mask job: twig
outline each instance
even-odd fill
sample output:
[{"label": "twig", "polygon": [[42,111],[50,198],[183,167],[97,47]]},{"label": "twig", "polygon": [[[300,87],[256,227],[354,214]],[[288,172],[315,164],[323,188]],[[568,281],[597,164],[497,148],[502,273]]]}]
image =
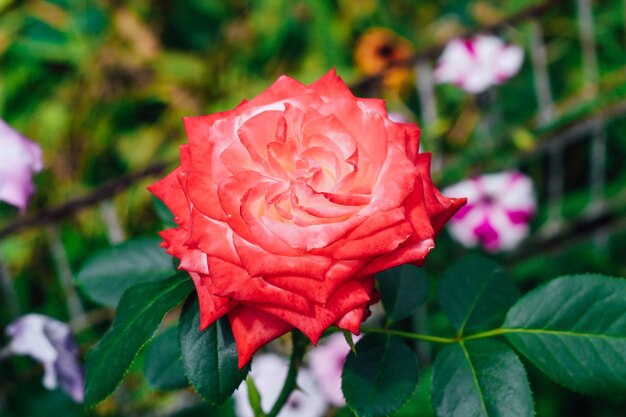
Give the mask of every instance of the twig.
[{"label": "twig", "polygon": [[162,173],[169,164],[165,162],[157,162],[140,171],[126,175],[105,184],[91,193],[79,198],[70,200],[59,206],[41,210],[29,215],[19,218],[14,221],[9,223],[0,229],[0,240],[12,234],[28,229],[56,222],[72,215],[84,209],[98,204],[125,190],[140,180]]},{"label": "twig", "polygon": [[518,251],[513,254],[507,259],[507,263],[514,264],[538,254],[545,254],[563,247],[563,245],[585,240],[594,234],[597,230],[609,230],[613,233],[626,228],[626,218],[623,216],[626,211],[626,193],[623,193],[607,202],[601,210],[587,213],[564,224],[559,233],[554,235],[537,236],[536,238],[530,240]]}]

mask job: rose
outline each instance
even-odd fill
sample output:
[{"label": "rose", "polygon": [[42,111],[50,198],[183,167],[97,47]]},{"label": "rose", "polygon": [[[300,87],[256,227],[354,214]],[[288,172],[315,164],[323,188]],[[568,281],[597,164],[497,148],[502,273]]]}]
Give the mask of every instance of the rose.
[{"label": "rose", "polygon": [[40,147],[23,136],[3,121],[0,119],[0,144],[3,150],[0,154],[0,200],[20,208],[21,212],[25,210],[29,199],[34,190],[34,185],[32,181],[32,175],[42,169],[42,153]]},{"label": "rose", "polygon": [[468,203],[449,222],[448,229],[452,237],[466,247],[473,247],[481,244],[487,251],[492,252],[515,249],[529,233],[529,223],[536,210],[536,198],[534,193],[532,180],[522,173],[515,171],[506,171],[500,173],[488,174],[463,181],[445,189],[445,194],[453,196],[467,196]]},{"label": "rose", "polygon": [[189,143],[181,147],[181,166],[149,189],[173,211],[178,227],[161,232],[167,252],[181,260],[180,268],[189,272],[194,281],[200,302],[201,325],[204,329],[221,316],[228,315],[238,349],[240,367],[247,363],[256,350],[269,341],[295,328],[299,329],[315,344],[325,329],[332,325],[358,333],[365,309],[374,295],[374,273],[409,261],[420,265],[434,245],[433,239],[447,220],[465,201],[443,197],[432,184],[429,174],[430,155],[418,153],[419,129],[415,124],[392,123],[381,100],[355,98],[340,78],[332,71],[309,87],[284,76],[259,96],[227,112],[184,119]]},{"label": "rose", "polygon": [[523,61],[523,50],[517,45],[506,45],[498,38],[494,36],[477,35],[471,39],[453,39],[446,46],[437,64],[434,74],[435,80],[440,83],[453,83],[469,93],[480,93],[495,85],[502,83],[516,74],[519,70]]}]

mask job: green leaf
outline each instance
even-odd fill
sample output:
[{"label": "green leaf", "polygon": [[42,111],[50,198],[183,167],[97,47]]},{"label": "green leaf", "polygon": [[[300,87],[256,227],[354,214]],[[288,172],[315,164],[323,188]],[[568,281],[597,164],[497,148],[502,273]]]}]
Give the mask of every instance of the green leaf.
[{"label": "green leaf", "polygon": [[84,264],[76,279],[77,284],[90,299],[97,302],[110,307],[116,307],[123,293],[130,287],[141,282],[161,280],[171,276],[176,272],[172,264],[172,258],[159,245],[161,240],[157,238],[137,238],[99,251]]},{"label": "green leaf", "polygon": [[412,265],[402,265],[382,272],[377,274],[376,278],[381,295],[381,299],[388,318],[392,323],[412,315],[421,304],[426,300],[429,290],[428,275],[421,269]]},{"label": "green leaf", "polygon": [[351,332],[347,330],[342,330],[342,332],[344,336],[344,338],[349,346],[351,351],[352,352],[356,354],[356,347],[352,336],[353,336]]},{"label": "green leaf", "polygon": [[390,415],[390,417],[434,417],[435,413],[432,406],[431,393],[432,367],[424,369],[420,379],[420,382],[412,396],[400,409]]},{"label": "green leaf", "polygon": [[163,390],[172,390],[187,387],[189,383],[184,371],[176,326],[171,326],[153,339],[147,351],[144,363],[144,373],[147,381],[152,388]]},{"label": "green leaf", "polygon": [[626,388],[626,280],[598,275],[578,275],[558,278],[528,293],[515,304],[508,313],[504,324],[506,336],[515,347],[540,369],[557,382],[576,391],[591,393],[624,392]]},{"label": "green leaf", "polygon": [[189,277],[179,274],[168,279],[155,282],[141,283],[132,287],[123,295],[113,323],[99,342],[90,349],[86,358],[86,375],[85,402],[86,406],[93,406],[111,394],[120,382],[139,351],[152,336],[158,327],[164,315],[183,300],[193,289],[193,282]]},{"label": "green leaf", "polygon": [[221,405],[226,401],[245,378],[249,370],[249,365],[240,370],[238,368],[238,355],[233,335],[227,318],[223,317],[202,332],[200,330],[200,315],[197,297],[192,295],[186,303],[180,318],[179,329],[179,335],[184,367],[189,380],[196,391],[204,398],[215,405]]},{"label": "green leaf", "polygon": [[495,327],[501,324],[507,311],[519,297],[519,292],[507,273],[496,263],[479,255],[470,255],[453,264],[444,274],[439,287],[439,303],[447,316],[460,335],[466,331],[486,327]]},{"label": "green leaf", "polygon": [[252,377],[250,375],[246,378],[246,382],[248,391],[248,400],[254,416],[263,416],[264,414],[261,404],[261,397],[258,389]]},{"label": "green leaf", "polygon": [[153,196],[152,199],[154,210],[158,218],[161,222],[164,227],[170,228],[177,227],[177,225],[174,221],[174,216],[166,205],[159,199]]},{"label": "green leaf", "polygon": [[459,343],[448,346],[439,353],[434,364],[432,382],[432,402],[438,417],[532,417],[534,413],[532,396],[524,367],[514,352],[507,345],[495,340],[478,340]]},{"label": "green leaf", "polygon": [[356,345],[356,354],[351,352],[348,356],[342,373],[342,390],[347,403],[354,413],[360,417],[384,416],[400,408],[412,395],[417,385],[419,373],[417,359],[413,351],[399,339],[393,336],[378,334],[368,334],[358,341]]}]

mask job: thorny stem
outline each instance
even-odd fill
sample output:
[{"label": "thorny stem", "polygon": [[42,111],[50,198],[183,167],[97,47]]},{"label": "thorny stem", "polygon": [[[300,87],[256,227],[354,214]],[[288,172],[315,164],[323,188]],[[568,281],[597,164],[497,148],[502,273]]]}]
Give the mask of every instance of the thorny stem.
[{"label": "thorny stem", "polygon": [[290,395],[297,386],[296,381],[297,374],[303,358],[307,344],[307,340],[303,334],[296,330],[292,331],[292,352],[289,365],[289,368],[285,382],[279,396],[270,411],[266,415],[266,417],[276,417],[286,403]]}]

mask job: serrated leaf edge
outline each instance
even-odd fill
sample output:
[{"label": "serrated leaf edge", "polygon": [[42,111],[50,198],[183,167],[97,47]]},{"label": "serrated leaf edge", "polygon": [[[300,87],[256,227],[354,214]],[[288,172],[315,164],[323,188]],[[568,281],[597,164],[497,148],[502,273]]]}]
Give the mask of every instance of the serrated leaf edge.
[{"label": "serrated leaf edge", "polygon": [[[92,403],[88,403],[86,400],[87,387],[85,384],[85,407],[88,409],[92,409],[95,407],[115,392],[122,382],[134,364],[139,354],[150,341],[153,340],[155,334],[158,328],[158,324],[150,337],[142,343],[134,355],[129,364],[123,372],[121,377],[118,382],[112,390],[104,397]],[[188,284],[189,281],[181,280],[182,281],[168,290],[167,293],[173,291],[181,286],[181,285]],[[172,309],[181,304],[183,300],[180,300],[180,302],[176,304],[165,312],[161,318],[160,323],[167,313]],[[160,294],[156,299],[162,298],[163,294]],[[152,305],[154,300],[147,305]],[[96,347],[96,344],[91,348]],[[177,275],[175,275],[170,278],[172,278]],[[125,327],[126,330],[129,327]],[[130,287],[129,290],[132,288],[134,287]]]}]

